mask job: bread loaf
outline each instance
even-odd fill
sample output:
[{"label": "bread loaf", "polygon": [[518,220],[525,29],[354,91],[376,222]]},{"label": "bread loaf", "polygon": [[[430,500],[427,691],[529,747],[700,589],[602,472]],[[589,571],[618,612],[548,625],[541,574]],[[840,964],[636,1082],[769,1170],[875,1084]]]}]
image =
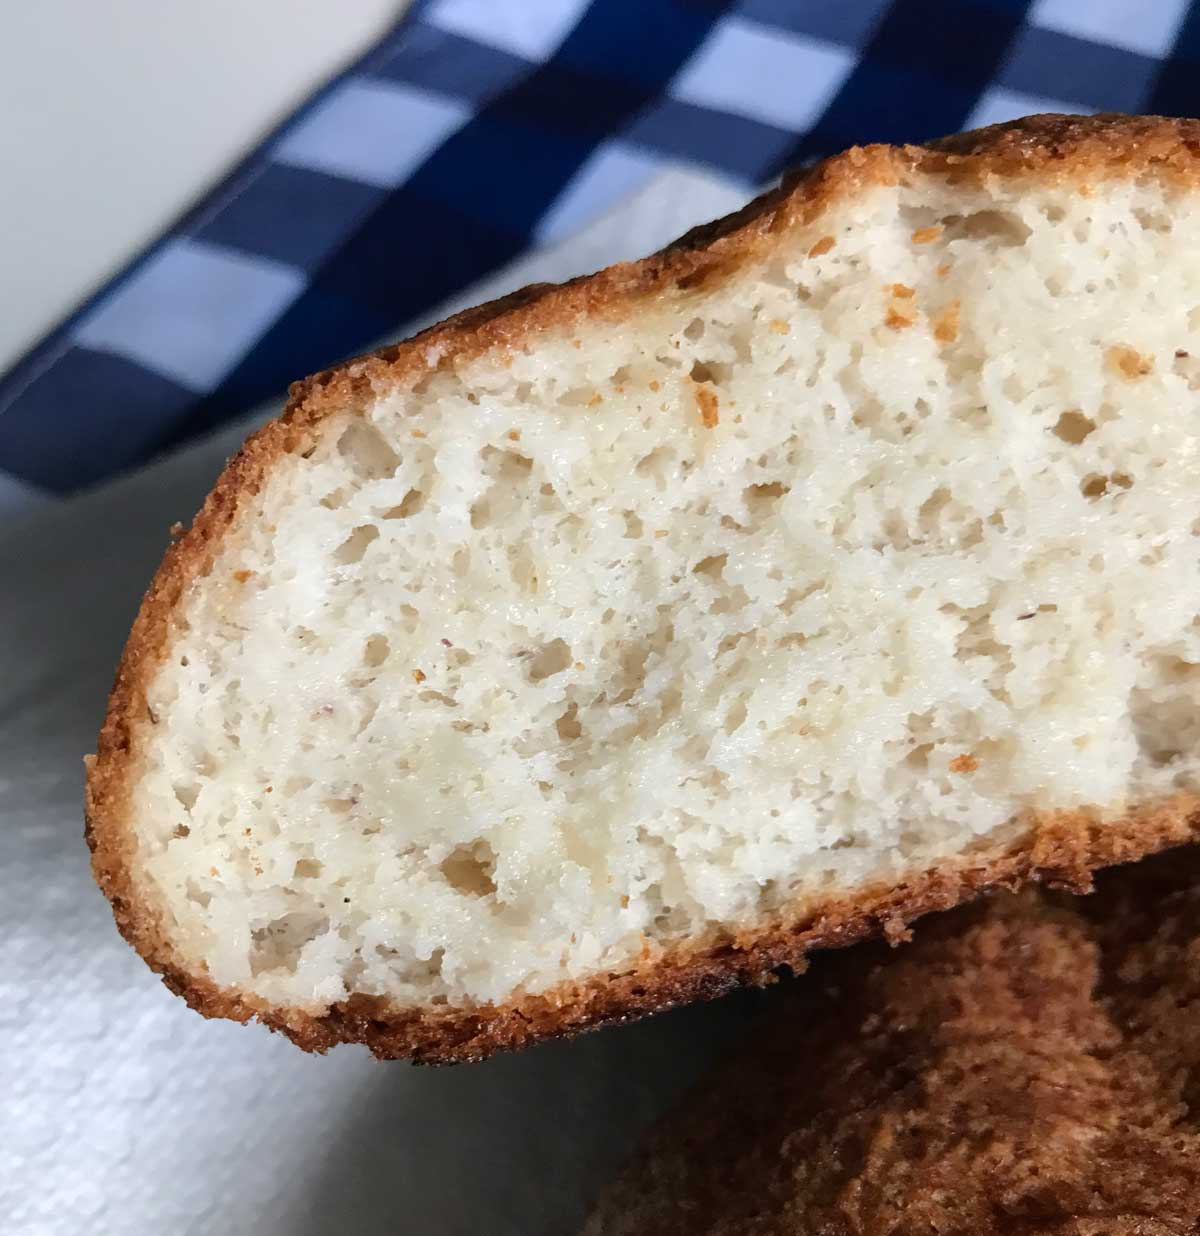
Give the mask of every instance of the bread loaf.
[{"label": "bread loaf", "polygon": [[535,287],[296,385],[285,415],[248,440],[151,584],[127,645],[87,783],[95,873],[127,938],[202,1013],[267,1022],[309,1049],[362,1040],[381,1055],[460,1060],[764,980],[811,949],[886,930],[994,884],[1043,877],[1084,887],[1092,869],[1196,835],[1200,784],[1200,124],[1165,119],[1041,117],[917,148],[865,147],[834,158],[661,254],[559,287]]},{"label": "bread loaf", "polygon": [[832,958],[772,1005],[742,1043],[647,1140],[592,1214],[585,1236],[1181,1236],[1200,1229],[1200,1131],[1195,1102],[1200,1063],[1200,850],[1191,849],[1103,875],[1093,898],[1010,893],[921,923],[915,943],[890,955],[871,946]]}]

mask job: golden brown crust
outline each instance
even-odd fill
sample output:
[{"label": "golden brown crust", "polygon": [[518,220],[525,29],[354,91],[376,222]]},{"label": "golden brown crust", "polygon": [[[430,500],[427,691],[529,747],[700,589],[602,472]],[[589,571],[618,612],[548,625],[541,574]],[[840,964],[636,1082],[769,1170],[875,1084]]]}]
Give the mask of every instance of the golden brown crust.
[{"label": "golden brown crust", "polygon": [[85,818],[95,877],[112,904],[119,929],[169,986],[205,1015],[261,1020],[313,1051],[344,1041],[366,1041],[378,1054],[441,1061],[471,1059],[554,1034],[570,1033],[722,992],[739,983],[766,981],[776,966],[799,965],[806,950],[850,941],[1001,883],[1062,877],[1081,885],[1091,869],[1185,840],[1197,831],[1194,802],[1150,808],[1098,831],[1086,821],[1032,820],[1026,838],[1012,848],[974,856],[953,870],[917,874],[898,885],[812,908],[798,920],[767,925],[747,938],[657,956],[626,976],[604,977],[477,1011],[392,1010],[359,997],[319,1018],[295,1010],[262,1008],[248,996],[223,989],[178,963],[154,910],[135,891],[132,874],[133,834],[127,806],[138,773],[138,735],[151,724],[144,689],[169,648],[173,616],[188,587],[208,571],[226,532],[279,458],[309,451],[327,418],[361,406],[374,390],[410,388],[433,368],[459,365],[485,354],[533,348],[540,332],[568,330],[575,322],[619,319],[671,289],[704,286],[771,248],[779,233],[812,229],[829,205],[869,187],[927,173],[967,181],[999,176],[1087,184],[1103,178],[1154,174],[1190,187],[1200,182],[1200,122],[1159,118],[1045,116],[982,130],[923,147],[857,147],[793,178],[733,216],[695,230],[661,253],[558,286],[540,285],[454,317],[408,341],[351,361],[294,385],[284,416],[251,436],[223,473],[192,526],[167,552],[137,615],[116,675],[95,756],[88,758]]},{"label": "golden brown crust", "polygon": [[1095,896],[1002,895],[927,921],[916,944],[895,955],[869,948],[822,961],[809,981],[770,1002],[770,1012],[640,1147],[585,1229],[590,1236],[935,1236],[1031,1236],[1035,1233],[1117,1236],[1194,1233],[1200,1226],[1200,1123],[1195,1104],[1200,1055],[1200,848],[1192,848],[1102,875]]}]

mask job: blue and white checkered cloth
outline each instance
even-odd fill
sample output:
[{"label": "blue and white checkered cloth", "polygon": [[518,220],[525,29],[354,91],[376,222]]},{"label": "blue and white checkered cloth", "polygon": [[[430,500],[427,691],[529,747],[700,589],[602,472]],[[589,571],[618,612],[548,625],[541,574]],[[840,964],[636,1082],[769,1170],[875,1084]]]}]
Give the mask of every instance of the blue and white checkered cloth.
[{"label": "blue and white checkered cloth", "polygon": [[404,19],[365,56],[308,102],[171,230],[0,378],[0,512],[98,484],[254,408],[298,376],[353,354],[536,246],[566,237],[672,164],[712,168],[752,193],[790,164],[866,141],[915,141],[1036,111],[1140,111],[1182,115],[1200,111],[1200,0],[761,0],[418,0]]}]

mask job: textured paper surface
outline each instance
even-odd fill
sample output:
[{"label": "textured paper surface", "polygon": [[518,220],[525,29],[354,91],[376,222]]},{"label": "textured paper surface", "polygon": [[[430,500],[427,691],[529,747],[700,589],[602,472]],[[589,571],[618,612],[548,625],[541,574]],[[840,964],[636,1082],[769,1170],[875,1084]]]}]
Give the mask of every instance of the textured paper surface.
[{"label": "textured paper surface", "polygon": [[[263,1028],[204,1021],[168,992],[118,937],[107,905],[91,882],[81,829],[82,755],[92,750],[113,668],[140,597],[166,545],[172,522],[190,519],[246,425],[129,479],[5,531],[0,548],[0,1227],[7,1236],[172,1236],[176,1233],[268,1236],[570,1233],[596,1185],[627,1152],[639,1128],[675,1094],[743,1016],[738,1002],[700,1008],[473,1066],[437,1070],[378,1064],[357,1047],[309,1058]],[[530,281],[559,279],[655,248],[693,224],[738,206],[739,191],[696,173],[674,172],[561,248],[534,256],[458,302],[470,304]]]}]

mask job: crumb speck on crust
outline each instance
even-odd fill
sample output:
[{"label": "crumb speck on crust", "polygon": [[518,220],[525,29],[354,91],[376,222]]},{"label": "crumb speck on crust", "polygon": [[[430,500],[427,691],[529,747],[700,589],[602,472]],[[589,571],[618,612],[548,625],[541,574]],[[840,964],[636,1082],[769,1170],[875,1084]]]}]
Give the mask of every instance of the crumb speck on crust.
[{"label": "crumb speck on crust", "polygon": [[933,320],[933,333],[936,340],[942,343],[951,343],[957,340],[960,328],[960,301],[956,299],[949,302]]},{"label": "crumb speck on crust", "polygon": [[915,299],[915,289],[897,282],[885,290],[890,297],[884,321],[887,327],[897,331],[909,328],[916,322],[918,315]]},{"label": "crumb speck on crust", "polygon": [[707,384],[697,383],[695,387],[695,397],[700,413],[702,423],[705,428],[711,429],[716,427],[719,421],[719,400],[714,390]]},{"label": "crumb speck on crust", "polygon": [[1117,373],[1126,380],[1133,381],[1149,375],[1154,369],[1153,358],[1144,355],[1124,344],[1110,346],[1106,353],[1106,361],[1110,369]]}]

